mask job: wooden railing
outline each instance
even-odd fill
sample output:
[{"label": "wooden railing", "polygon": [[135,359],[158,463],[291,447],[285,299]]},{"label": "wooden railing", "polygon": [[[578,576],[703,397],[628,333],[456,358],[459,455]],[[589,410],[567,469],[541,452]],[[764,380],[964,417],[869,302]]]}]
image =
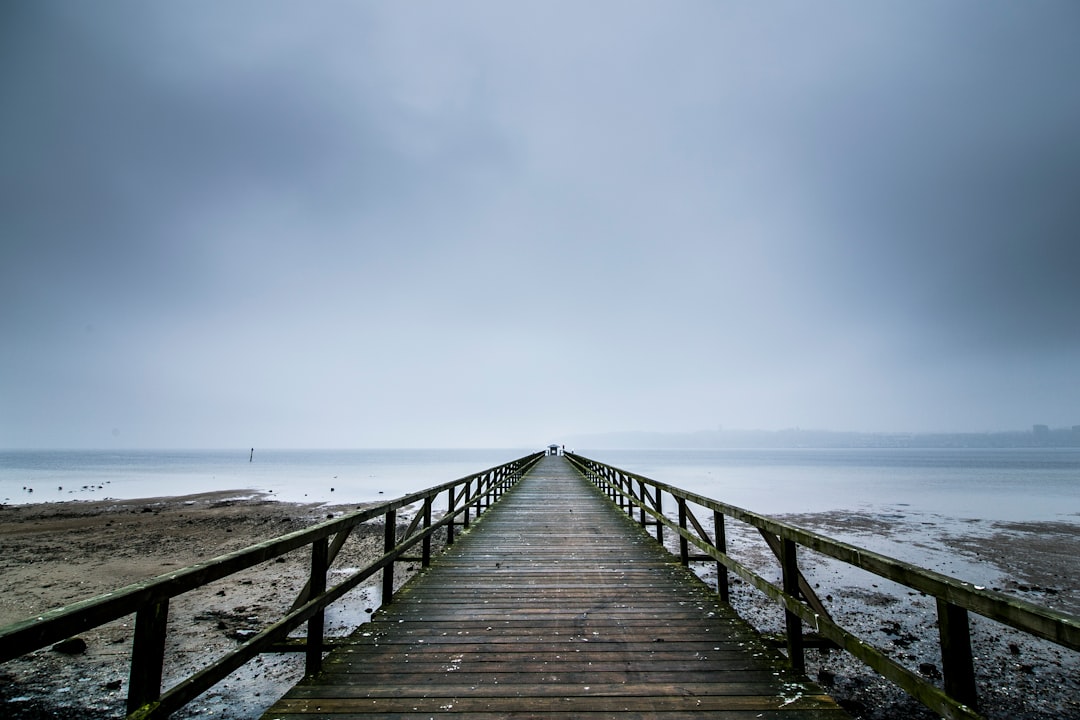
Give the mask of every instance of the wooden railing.
[{"label": "wooden railing", "polygon": [[[843,542],[568,452],[567,458],[622,510],[644,526],[654,526],[657,541],[663,544],[665,527],[678,536],[680,559],[685,566],[691,561],[716,561],[718,574],[717,588],[721,601],[729,602],[729,571],[734,573],[784,607],[787,655],[794,670],[805,671],[804,647],[824,643],[844,649],[944,718],[980,719],[969,627],[969,611],[1073,650],[1080,650],[1080,617],[1048,609]],[[798,548],[806,548],[936,598],[944,689],[900,664],[835,621],[799,570]],[[778,559],[781,569],[781,587],[770,582],[728,555],[726,519],[735,519],[756,528]],[[713,513],[711,534],[693,512],[694,507]],[[666,516],[664,496],[671,497],[678,520]],[[803,625],[810,627],[821,641],[808,642]],[[703,554],[690,554],[691,544]]]},{"label": "wooden railing", "polygon": [[[27,620],[0,628],[0,663],[134,613],[136,617],[127,698],[128,718],[166,718],[262,652],[306,652],[306,673],[318,672],[328,643],[324,635],[324,609],[381,570],[383,603],[392,602],[395,561],[419,560],[425,568],[431,560],[433,534],[445,527],[445,544],[453,544],[456,527],[469,526],[471,514],[478,515],[493,504],[544,455],[535,453],[487,470],[368,508],[195,565],[64,607],[54,609]],[[244,642],[212,664],[163,692],[162,682],[169,603],[172,598],[306,546],[311,546],[310,579],[289,612],[282,618]],[[326,583],[329,567],[355,527],[381,518],[384,528],[384,552],[377,560],[329,589]],[[397,510],[422,502],[422,506],[401,536],[397,532]],[[432,521],[436,500],[446,494],[446,511],[437,522]],[[288,639],[289,632],[307,622],[307,638]],[[420,557],[406,557],[405,553],[420,544]]]}]

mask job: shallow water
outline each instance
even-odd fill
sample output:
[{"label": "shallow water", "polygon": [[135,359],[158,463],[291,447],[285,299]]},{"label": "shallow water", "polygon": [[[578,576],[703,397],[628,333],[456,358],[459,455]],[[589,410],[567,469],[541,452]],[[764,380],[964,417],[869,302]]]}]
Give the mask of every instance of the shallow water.
[{"label": "shallow water", "polygon": [[663,450],[582,452],[590,457],[727,503],[766,514],[813,513],[841,510],[875,513],[933,515],[960,519],[1080,522],[1080,449],[900,449]]},{"label": "shallow water", "polygon": [[[1066,576],[1065,557],[1043,556],[1025,540],[1053,533],[1056,523],[1069,530],[1062,542],[1072,542],[1080,525],[1080,449],[824,449],[609,451],[581,454],[730,504],[779,518],[800,527],[981,586],[999,587],[1041,565],[1055,566]],[[826,587],[839,582],[875,593],[889,584],[875,576],[824,560],[809,574],[818,575]],[[744,548],[761,555],[760,567],[779,571],[755,530],[733,521],[728,534],[738,536]],[[1006,564],[996,554],[1005,523],[1028,523],[1023,532],[1007,531],[1017,538]],[[699,517],[708,528],[712,513]],[[676,505],[664,507],[673,516]]]},{"label": "shallow water", "polygon": [[269,450],[244,448],[239,450],[101,451],[0,451],[0,501],[14,504],[68,500],[171,496],[222,490],[242,490],[267,493],[283,501],[349,503],[389,499],[475,473],[528,454],[530,450],[485,449],[377,450]]},{"label": "shallow water", "polygon": [[[914,516],[991,521],[1049,521],[1080,522],[1080,449],[784,449],[750,450],[579,450],[586,456],[765,515],[846,511],[893,516]],[[256,449],[250,462],[250,447],[231,451],[0,451],[0,502],[19,503],[66,500],[168,496],[220,490],[266,492],[287,502],[363,502],[392,498],[461,477],[527,454],[529,449],[286,450]]]}]

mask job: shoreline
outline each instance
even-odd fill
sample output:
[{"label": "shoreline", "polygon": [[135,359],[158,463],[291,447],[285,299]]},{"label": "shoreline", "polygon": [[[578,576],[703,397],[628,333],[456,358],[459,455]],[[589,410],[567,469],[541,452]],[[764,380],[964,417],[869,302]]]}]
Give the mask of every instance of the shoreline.
[{"label": "shoreline", "polygon": [[[374,503],[289,503],[245,489],[182,496],[119,500],[81,500],[0,506],[0,572],[8,589],[0,597],[0,625],[20,621],[42,611],[194,564]],[[1080,526],[1067,523],[956,523],[934,530],[922,518],[834,512],[778,517],[826,535],[894,541],[996,574],[1001,591],[1076,615],[1080,606],[1080,560],[1067,552],[1080,545]],[[124,716],[132,619],[126,618],[80,635],[88,644],[85,653],[67,656],[46,648],[0,666],[0,704],[13,720],[69,717],[74,710],[89,720]],[[307,580],[307,553],[300,551],[174,599],[170,611],[165,685],[174,683],[238,641],[234,639],[279,618]],[[1080,655],[973,616],[973,641],[983,714],[992,719],[1047,720],[1080,716]],[[853,631],[917,668],[920,663],[939,664],[933,602],[902,589],[807,556],[803,570]],[[263,655],[174,715],[180,719],[207,716],[245,720],[255,718],[303,674],[302,653]],[[934,717],[930,712],[844,653],[807,652],[808,672],[856,716],[870,720]],[[328,634],[344,634],[363,622],[379,603],[377,582],[357,589],[327,611]],[[740,614],[765,633],[782,631],[782,614],[773,603],[741,583],[733,583],[733,602]],[[381,553],[382,529],[351,538],[334,567],[360,567]],[[761,541],[734,536],[731,554],[766,568],[774,563]],[[707,583],[716,580],[707,568],[698,572]],[[402,567],[402,582],[412,574]]]}]

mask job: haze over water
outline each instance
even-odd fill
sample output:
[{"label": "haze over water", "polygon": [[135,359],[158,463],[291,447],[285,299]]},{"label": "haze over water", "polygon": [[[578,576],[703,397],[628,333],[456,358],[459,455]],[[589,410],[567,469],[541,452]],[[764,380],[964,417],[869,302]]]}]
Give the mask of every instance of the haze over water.
[{"label": "haze over water", "polygon": [[552,438],[627,430],[808,427],[873,432],[980,432],[1079,424],[1080,190],[1080,5],[1074,0],[760,3],[683,0],[670,4],[633,0],[412,3],[263,1],[183,2],[31,0],[0,6],[0,448],[521,447]]},{"label": "haze over water", "polygon": [[[838,510],[886,512],[903,507],[908,511],[960,519],[1080,522],[1080,449],[856,449],[672,450],[578,450],[588,457],[763,514],[810,513]],[[254,461],[249,463],[249,449],[229,451],[0,451],[0,499],[8,503],[165,496],[224,490],[263,492],[283,501],[341,503],[387,500],[467,475],[527,454],[530,450],[255,450]]]}]

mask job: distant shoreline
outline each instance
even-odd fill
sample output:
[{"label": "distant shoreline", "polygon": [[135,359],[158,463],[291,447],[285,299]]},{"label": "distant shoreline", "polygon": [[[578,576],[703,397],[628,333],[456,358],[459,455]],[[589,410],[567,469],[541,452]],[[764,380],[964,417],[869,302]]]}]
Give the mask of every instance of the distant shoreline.
[{"label": "distant shoreline", "polygon": [[879,433],[794,429],[774,431],[752,430],[708,430],[679,433],[631,431],[577,435],[560,440],[568,447],[596,449],[669,449],[689,450],[728,449],[845,449],[868,448],[955,449],[1031,449],[1080,448],[1080,424],[1066,428],[1052,428],[1037,425],[1032,431],[1018,431],[971,433]]}]

